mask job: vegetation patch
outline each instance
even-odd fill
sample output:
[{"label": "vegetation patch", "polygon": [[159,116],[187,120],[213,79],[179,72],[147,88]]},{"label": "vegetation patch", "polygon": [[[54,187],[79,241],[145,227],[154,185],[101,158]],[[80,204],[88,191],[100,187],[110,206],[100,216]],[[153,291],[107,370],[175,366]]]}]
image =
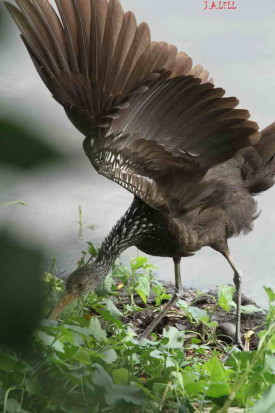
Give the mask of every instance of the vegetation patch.
[{"label": "vegetation patch", "polygon": [[[234,319],[234,287],[222,285],[218,290],[204,293],[193,290],[185,290],[182,298],[150,338],[138,341],[137,336],[146,326],[170,297],[172,292],[171,285],[160,283],[154,276],[154,268],[145,257],[139,257],[130,261],[129,267],[116,262],[101,289],[91,293],[81,302],[72,303],[57,321],[47,319],[47,315],[64,291],[63,281],[56,277],[53,270],[45,274],[44,286],[47,303],[45,317],[27,345],[19,347],[2,347],[0,355],[1,412],[42,413],[52,412],[65,413],[133,412],[149,413],[153,412],[222,412],[244,411],[251,413],[270,413],[275,411],[275,363],[274,359],[275,345],[275,293],[269,288],[265,288],[270,304],[268,314],[243,297],[242,323],[246,344],[250,351],[232,350],[230,356],[226,356],[232,347],[226,333],[216,328],[223,322],[231,323]],[[90,244],[90,252],[96,255],[96,249]],[[86,265],[83,258],[79,265]]]}]

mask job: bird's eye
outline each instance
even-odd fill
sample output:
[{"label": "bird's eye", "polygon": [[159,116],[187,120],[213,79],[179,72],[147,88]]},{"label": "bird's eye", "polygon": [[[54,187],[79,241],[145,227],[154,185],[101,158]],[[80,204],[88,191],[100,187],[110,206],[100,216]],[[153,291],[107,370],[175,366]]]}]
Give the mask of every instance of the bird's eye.
[{"label": "bird's eye", "polygon": [[78,289],[81,290],[84,288],[84,283],[80,282],[79,284],[78,282]]}]

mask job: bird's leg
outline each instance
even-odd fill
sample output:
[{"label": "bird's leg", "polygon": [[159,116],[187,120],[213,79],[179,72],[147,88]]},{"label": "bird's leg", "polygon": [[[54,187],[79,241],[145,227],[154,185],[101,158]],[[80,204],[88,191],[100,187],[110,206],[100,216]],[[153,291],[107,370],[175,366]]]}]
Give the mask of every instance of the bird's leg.
[{"label": "bird's leg", "polygon": [[241,324],[241,292],[242,278],[242,274],[240,270],[236,267],[230,255],[229,250],[222,252],[224,256],[230,265],[234,272],[234,276],[233,280],[236,288],[237,309],[236,320],[236,327],[235,344],[239,346],[243,350],[243,346],[241,336],[241,328],[240,330]]},{"label": "bird's leg", "polygon": [[182,293],[182,286],[180,270],[180,262],[181,258],[174,258],[175,280],[175,292],[170,300],[163,309],[158,315],[147,327],[143,332],[139,335],[138,340],[145,338],[150,335],[150,334],[169,311],[179,299]]}]

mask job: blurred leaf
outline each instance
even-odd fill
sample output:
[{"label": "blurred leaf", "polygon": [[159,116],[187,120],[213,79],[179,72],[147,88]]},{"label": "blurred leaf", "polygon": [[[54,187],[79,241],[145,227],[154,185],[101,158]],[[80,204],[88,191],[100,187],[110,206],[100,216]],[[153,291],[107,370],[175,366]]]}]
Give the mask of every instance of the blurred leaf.
[{"label": "blurred leaf", "polygon": [[143,302],[146,303],[148,298],[150,294],[150,283],[149,274],[145,273],[140,273],[142,274],[138,274],[138,280],[135,290],[136,288],[136,291],[139,295]]},{"label": "blurred leaf", "polygon": [[185,335],[184,332],[179,331],[177,328],[173,327],[166,327],[163,332],[163,336],[169,340],[165,347],[174,348],[182,348],[183,346],[183,340]]},{"label": "blurred leaf", "polygon": [[275,300],[275,291],[270,287],[265,286],[264,289],[266,293],[268,296],[268,298],[270,302],[274,302]]},{"label": "blurred leaf", "polygon": [[241,313],[244,314],[263,313],[265,313],[265,311],[261,308],[257,307],[254,305],[247,305],[245,306],[241,306]]},{"label": "blurred leaf", "polygon": [[12,205],[19,204],[23,206],[27,206],[25,205],[27,204],[22,201],[18,200],[14,201],[13,201],[2,203],[0,203],[0,206],[7,206]]},{"label": "blurred leaf", "polygon": [[230,307],[235,306],[235,304],[233,300],[233,295],[235,291],[235,287],[227,285],[222,285],[224,286],[219,286],[218,293],[218,305],[226,311],[228,312],[230,311]]},{"label": "blurred leaf", "polygon": [[129,373],[127,369],[123,368],[121,368],[113,370],[112,374],[114,382],[114,384],[125,385],[127,385],[129,380]]},{"label": "blurred leaf", "polygon": [[203,365],[203,371],[208,374],[213,381],[219,381],[223,382],[227,380],[228,376],[227,370],[226,369],[221,361],[221,360],[216,357],[213,357]]},{"label": "blurred leaf", "polygon": [[107,336],[106,335],[106,331],[102,329],[99,319],[96,317],[92,317],[90,321],[89,328],[90,333],[91,333],[96,340],[106,340]]},{"label": "blurred leaf", "polygon": [[0,249],[1,253],[0,282],[1,287],[0,292],[0,342],[4,343],[17,344],[29,338],[38,325],[42,318],[44,299],[42,276],[42,264],[43,260],[42,253],[15,241],[5,234],[0,235]]},{"label": "blurred leaf", "polygon": [[10,355],[6,353],[1,354],[0,352],[0,369],[1,371],[12,372],[17,368],[18,368],[19,363],[18,359],[14,356]]},{"label": "blurred leaf", "polygon": [[112,300],[113,299],[108,298],[106,301],[106,306],[108,310],[112,316],[118,318],[122,317],[122,313],[121,312],[115,305]]},{"label": "blurred leaf", "polygon": [[113,387],[111,388],[107,388],[105,397],[108,404],[112,406],[117,406],[123,400],[128,403],[135,404],[133,405],[141,406],[144,404],[145,400],[145,396],[141,390],[133,386],[129,386],[113,385]]},{"label": "blurred leaf", "polygon": [[37,333],[37,337],[47,346],[51,347],[57,351],[62,352],[64,352],[64,347],[62,343],[53,336],[47,334],[42,331],[38,331]]},{"label": "blurred leaf", "polygon": [[116,361],[117,359],[117,355],[114,349],[110,349],[106,350],[99,354],[103,356],[105,362],[106,361],[108,363],[112,363]]},{"label": "blurred leaf", "polygon": [[6,408],[5,412],[8,413],[17,413],[15,412],[22,413],[30,413],[22,408],[20,404],[14,399],[12,398],[7,400]]},{"label": "blurred leaf", "polygon": [[140,256],[130,261],[131,268],[134,270],[141,268],[144,268],[148,262],[148,259],[145,257]]},{"label": "blurred leaf", "polygon": [[275,384],[273,384],[263,395],[261,399],[254,406],[251,411],[251,413],[274,413],[275,411]]},{"label": "blurred leaf", "polygon": [[118,328],[122,328],[123,325],[121,321],[117,318],[111,315],[109,311],[104,310],[97,306],[95,308],[98,314],[104,319],[111,322],[111,323],[115,324]]},{"label": "blurred leaf", "polygon": [[6,164],[22,168],[34,168],[42,163],[52,161],[60,158],[61,156],[56,149],[44,142],[46,141],[40,138],[41,134],[37,132],[37,135],[21,126],[4,119],[0,119],[1,141],[0,164]]},{"label": "blurred leaf", "polygon": [[108,386],[112,386],[113,385],[113,381],[109,374],[106,372],[102,366],[96,363],[95,362],[94,366],[96,369],[96,370],[92,375],[92,380],[94,384],[100,387],[102,387],[104,388]]},{"label": "blurred leaf", "polygon": [[207,391],[206,392],[206,396],[214,398],[218,398],[223,396],[227,396],[230,392],[230,386],[226,383],[211,383]]}]

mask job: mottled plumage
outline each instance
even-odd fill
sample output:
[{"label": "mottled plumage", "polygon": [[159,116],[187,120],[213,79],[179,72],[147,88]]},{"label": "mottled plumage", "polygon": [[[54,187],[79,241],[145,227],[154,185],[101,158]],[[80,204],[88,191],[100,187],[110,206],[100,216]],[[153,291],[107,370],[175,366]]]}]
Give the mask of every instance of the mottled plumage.
[{"label": "mottled plumage", "polygon": [[[63,106],[67,115],[76,128],[85,135],[83,146],[86,154],[98,173],[118,183],[134,195],[133,204],[103,243],[96,262],[76,270],[69,278],[67,284],[68,296],[54,312],[54,317],[71,300],[102,282],[115,258],[125,249],[132,245],[151,255],[165,256],[174,258],[176,273],[176,293],[166,310],[175,302],[180,292],[179,263],[181,257],[189,256],[204,246],[209,246],[224,254],[233,269],[238,295],[238,332],[240,321],[240,273],[232,263],[227,245],[228,238],[251,230],[256,213],[256,205],[252,196],[272,186],[275,172],[275,122],[259,134],[257,123],[250,121],[248,110],[236,109],[239,101],[234,97],[224,97],[225,91],[214,86],[207,71],[199,65],[192,67],[191,57],[164,42],[152,42],[147,23],[138,25],[132,12],[124,12],[118,0],[55,0],[59,16],[47,0],[16,0],[18,7],[5,3],[20,30],[22,38],[38,72],[55,99]],[[156,322],[145,331],[144,336],[155,326]],[[235,339],[240,342],[239,334]]]}]

